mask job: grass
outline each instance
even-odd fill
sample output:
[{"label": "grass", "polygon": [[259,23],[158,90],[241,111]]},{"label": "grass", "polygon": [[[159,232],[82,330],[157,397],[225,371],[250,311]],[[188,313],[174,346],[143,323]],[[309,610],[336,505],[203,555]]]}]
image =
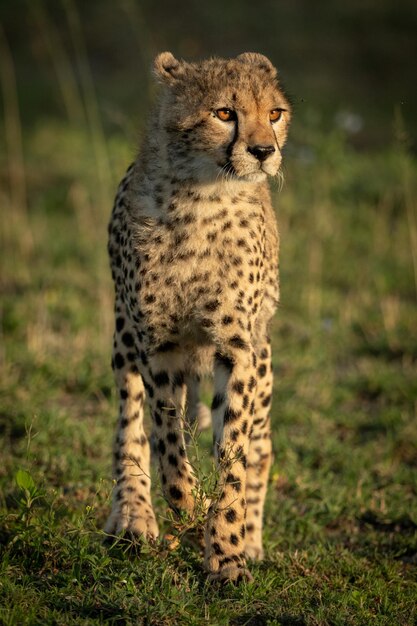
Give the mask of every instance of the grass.
[{"label": "grass", "polygon": [[[412,626],[417,621],[417,377],[416,241],[417,163],[409,153],[399,124],[393,143],[378,153],[355,152],[338,129],[324,136],[311,120],[296,124],[286,156],[286,186],[276,201],[282,237],[281,260],[282,304],[272,327],[275,380],[273,419],[275,457],[268,493],[265,526],[266,561],[252,566],[254,584],[220,589],[207,584],[198,549],[190,544],[143,546],[140,555],[125,541],[109,550],[103,546],[101,531],[111,500],[111,447],[116,410],[110,362],[112,323],[112,291],[105,249],[112,191],[135,150],[120,133],[105,135],[98,120],[86,55],[79,57],[88,114],[84,122],[45,120],[21,137],[22,144],[10,152],[6,133],[0,136],[1,203],[4,208],[1,237],[0,450],[0,624],[145,624],[149,625],[210,624],[235,626],[396,624]],[[10,102],[8,114],[19,136],[18,102],[13,96],[13,63],[3,56],[3,70]],[[174,532],[157,483],[153,494],[164,532]],[[77,20],[67,2],[75,40],[79,36]],[[200,443],[207,457],[210,437],[204,433]],[[15,186],[25,183],[26,197]]]}]

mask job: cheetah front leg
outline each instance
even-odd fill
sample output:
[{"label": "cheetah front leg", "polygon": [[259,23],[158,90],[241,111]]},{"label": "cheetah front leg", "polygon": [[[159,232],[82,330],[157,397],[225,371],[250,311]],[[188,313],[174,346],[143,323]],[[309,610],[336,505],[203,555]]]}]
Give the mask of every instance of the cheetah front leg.
[{"label": "cheetah front leg", "polygon": [[248,456],[246,494],[247,508],[245,553],[248,558],[260,560],[263,558],[262,533],[263,521],[263,511],[272,454],[270,430],[270,414],[272,387],[271,349],[269,339],[264,339],[257,348],[257,385],[255,397],[253,427],[251,432]]},{"label": "cheetah front leg", "polygon": [[116,485],[113,495],[112,511],[105,526],[105,532],[111,535],[117,535],[125,532],[137,537],[144,537],[153,541],[158,535],[158,528],[151,502],[150,458],[150,450],[143,424],[143,415],[145,392],[143,381],[135,363],[137,359],[137,349],[135,345],[134,334],[122,305],[116,305],[116,327],[112,363],[119,394],[119,416],[114,447],[114,474]]},{"label": "cheetah front leg", "polygon": [[256,383],[256,356],[249,342],[232,338],[238,348],[216,353],[214,374],[215,386],[215,393],[212,406],[216,456],[218,460],[219,478],[219,499],[212,504],[207,521],[205,542],[206,546],[205,564],[213,580],[238,582],[243,579],[252,580],[251,574],[246,567],[245,552],[246,517],[246,478],[247,458],[249,447],[249,434],[252,426]]},{"label": "cheetah front leg", "polygon": [[148,396],[153,422],[155,446],[159,461],[159,466],[163,493],[171,508],[178,513],[185,512],[192,518],[195,513],[195,498],[196,480],[187,456],[184,433],[185,428],[185,408],[186,392],[183,355],[177,350],[171,353],[155,354],[149,357],[149,375],[151,382],[148,391]]}]

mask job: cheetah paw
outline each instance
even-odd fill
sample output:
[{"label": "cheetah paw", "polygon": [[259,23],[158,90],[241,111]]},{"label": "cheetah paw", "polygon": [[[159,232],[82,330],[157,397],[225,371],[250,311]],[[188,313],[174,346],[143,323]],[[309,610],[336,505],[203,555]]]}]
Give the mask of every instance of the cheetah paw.
[{"label": "cheetah paw", "polygon": [[202,431],[207,429],[211,426],[212,422],[211,409],[202,402],[199,402],[197,406],[197,415],[198,431]]},{"label": "cheetah paw", "polygon": [[153,514],[142,515],[135,513],[126,514],[121,510],[117,509],[110,514],[104,529],[105,533],[111,536],[129,536],[133,538],[142,538],[152,542],[156,540],[159,534],[158,526],[155,518]]},{"label": "cheetah paw", "polygon": [[225,584],[230,583],[235,584],[239,584],[244,581],[248,583],[253,582],[253,577],[248,569],[243,567],[240,567],[234,564],[224,567],[220,570],[209,575],[209,581],[211,582]]},{"label": "cheetah paw", "polygon": [[259,561],[263,560],[264,556],[264,552],[263,547],[255,544],[252,545],[246,545],[245,550],[245,555],[248,559],[252,560]]}]

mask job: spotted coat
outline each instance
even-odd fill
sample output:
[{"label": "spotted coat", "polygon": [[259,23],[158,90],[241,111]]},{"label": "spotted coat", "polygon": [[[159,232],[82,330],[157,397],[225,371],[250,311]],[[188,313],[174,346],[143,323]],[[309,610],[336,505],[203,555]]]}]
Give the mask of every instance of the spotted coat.
[{"label": "spotted coat", "polygon": [[154,72],[162,87],[137,159],[128,170],[119,187],[109,227],[109,250],[115,290],[115,330],[112,363],[118,388],[120,408],[114,455],[115,488],[113,506],[105,531],[114,535],[125,531],[154,540],[159,532],[151,501],[149,464],[150,448],[143,424],[144,401],[149,403],[163,491],[173,510],[195,513],[196,479],[187,458],[184,423],[198,414],[198,379],[209,370],[215,375],[212,414],[215,453],[219,471],[218,499],[210,504],[205,531],[205,566],[212,579],[237,581],[251,578],[245,559],[262,559],[262,515],[271,457],[270,420],[272,373],[268,326],[278,301],[278,233],[266,177],[280,174],[281,152],[290,119],[290,106],[279,85],[275,68],[265,56],[249,52],[230,60],[212,59],[196,64],[176,60],[171,53],[162,53],[155,59]]}]

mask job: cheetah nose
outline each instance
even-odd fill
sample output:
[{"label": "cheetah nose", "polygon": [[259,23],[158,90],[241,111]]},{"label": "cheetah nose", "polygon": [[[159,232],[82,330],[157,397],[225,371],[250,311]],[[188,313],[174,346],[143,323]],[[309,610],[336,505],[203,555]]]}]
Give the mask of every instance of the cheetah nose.
[{"label": "cheetah nose", "polygon": [[261,162],[267,159],[271,154],[275,152],[275,147],[272,145],[256,145],[254,146],[248,146],[247,150],[251,154],[257,158]]}]

